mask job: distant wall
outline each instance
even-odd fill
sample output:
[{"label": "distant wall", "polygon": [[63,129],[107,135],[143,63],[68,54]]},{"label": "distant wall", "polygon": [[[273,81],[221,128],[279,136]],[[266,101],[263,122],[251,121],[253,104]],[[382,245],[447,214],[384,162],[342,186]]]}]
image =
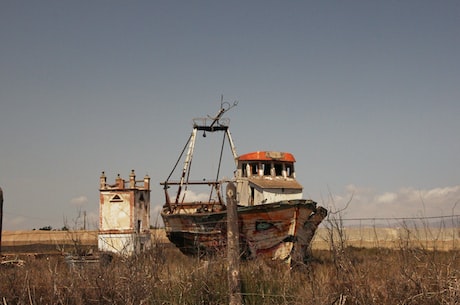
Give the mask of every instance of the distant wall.
[{"label": "distant wall", "polygon": [[[344,244],[348,246],[363,247],[380,247],[397,248],[402,246],[421,247],[428,249],[436,249],[443,250],[460,249],[460,228],[456,227],[452,228],[418,228],[414,229],[402,228],[382,228],[360,227],[358,228],[343,228],[342,232]],[[2,245],[7,246],[16,246],[36,244],[53,244],[57,245],[72,244],[77,241],[82,245],[93,245],[97,248],[98,238],[98,231],[37,231],[4,231],[2,235]],[[331,231],[326,228],[322,227],[318,229],[312,244],[313,249],[330,249],[331,243]],[[152,243],[163,243],[168,242],[165,233],[163,229],[151,230]],[[332,232],[335,243],[340,242],[338,232]]]},{"label": "distant wall", "polygon": [[32,231],[4,231],[2,235],[2,245],[7,246],[15,246],[37,244],[54,244],[58,245],[63,244],[72,244],[77,241],[84,245],[97,245],[97,231],[49,231],[36,230]]},{"label": "distant wall", "polygon": [[[4,231],[2,235],[2,245],[7,246],[14,246],[36,244],[72,244],[76,241],[80,242],[83,245],[93,245],[97,246],[98,240],[98,231],[49,231],[36,230],[32,231]],[[164,230],[159,229],[157,230],[151,230],[152,237],[152,241],[167,242],[167,239]]]},{"label": "distant wall", "polygon": [[332,246],[331,239],[333,239],[336,245],[342,241],[347,246],[371,248],[381,247],[384,248],[414,247],[429,249],[448,250],[460,249],[460,228],[456,227],[450,228],[431,228],[427,227],[413,228],[384,228],[359,227],[355,228],[342,228],[341,232],[335,231],[325,228],[319,228],[313,241],[312,247],[315,249],[328,249]]}]

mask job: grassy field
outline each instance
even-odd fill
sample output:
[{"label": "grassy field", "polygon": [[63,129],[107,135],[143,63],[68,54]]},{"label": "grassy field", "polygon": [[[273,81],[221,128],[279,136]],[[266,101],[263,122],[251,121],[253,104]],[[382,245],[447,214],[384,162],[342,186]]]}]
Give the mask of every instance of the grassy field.
[{"label": "grassy field", "polygon": [[[310,262],[291,266],[282,262],[255,260],[241,262],[241,283],[243,304],[326,304],[335,305],[358,304],[460,304],[460,249],[441,250],[429,243],[401,238],[395,240],[390,248],[379,246],[365,248],[350,245],[344,230],[329,228],[320,242],[327,244],[312,249]],[[103,259],[93,263],[89,258],[86,264],[70,265],[62,254],[54,255],[25,255],[16,257],[24,260],[23,266],[2,265],[0,271],[0,304],[11,304],[228,304],[227,264],[224,256],[208,260],[186,257],[159,237],[151,250],[129,257],[114,257],[111,261]],[[68,250],[81,250],[92,246],[83,242],[67,246]]]}]

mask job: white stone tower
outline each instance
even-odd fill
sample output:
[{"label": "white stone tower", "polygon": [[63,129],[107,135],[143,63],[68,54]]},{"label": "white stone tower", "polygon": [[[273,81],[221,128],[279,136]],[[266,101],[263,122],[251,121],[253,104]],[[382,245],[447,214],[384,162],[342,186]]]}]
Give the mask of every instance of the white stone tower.
[{"label": "white stone tower", "polygon": [[100,178],[100,198],[99,221],[98,245],[99,251],[107,251],[127,255],[140,252],[149,247],[151,243],[150,224],[150,178],[147,174],[143,180],[136,181],[135,172],[132,170],[127,183],[118,175],[113,185],[108,185],[103,171]]}]

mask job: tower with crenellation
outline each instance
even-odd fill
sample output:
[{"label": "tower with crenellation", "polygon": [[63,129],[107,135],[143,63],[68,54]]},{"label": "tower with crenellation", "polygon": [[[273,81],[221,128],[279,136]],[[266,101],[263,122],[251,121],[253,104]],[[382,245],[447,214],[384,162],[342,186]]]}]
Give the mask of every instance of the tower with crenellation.
[{"label": "tower with crenellation", "polygon": [[134,170],[132,170],[129,176],[129,180],[125,181],[118,173],[114,184],[108,184],[107,179],[103,171],[100,177],[99,224],[98,241],[98,247],[100,251],[120,253],[124,255],[128,255],[142,251],[150,246],[151,242],[150,233],[150,178],[147,174],[143,180],[137,181]]}]

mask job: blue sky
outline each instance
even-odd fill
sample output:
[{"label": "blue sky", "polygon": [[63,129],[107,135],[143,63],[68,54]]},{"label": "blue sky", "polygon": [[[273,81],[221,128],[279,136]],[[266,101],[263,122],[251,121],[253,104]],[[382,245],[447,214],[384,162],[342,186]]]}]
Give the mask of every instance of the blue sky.
[{"label": "blue sky", "polygon": [[[239,154],[259,150],[291,151],[297,158],[297,177],[304,187],[304,194],[329,208],[341,208],[352,197],[345,216],[349,218],[434,216],[460,214],[460,170],[460,140],[460,1],[54,1],[4,1],[0,3],[0,181],[5,196],[3,225],[6,230],[29,229],[50,225],[56,229],[77,220],[79,211],[87,211],[93,227],[97,227],[99,175],[103,170],[112,182],[118,173],[127,178],[132,168],[140,179],[147,173],[152,179],[152,221],[164,200],[159,182],[167,177],[191,130],[191,118],[217,113],[222,93],[227,102],[239,101],[238,106],[230,111],[231,131]],[[193,164],[204,177],[205,160],[214,160],[216,155],[206,152],[203,160]],[[208,168],[215,169],[217,161],[211,161]]]}]

